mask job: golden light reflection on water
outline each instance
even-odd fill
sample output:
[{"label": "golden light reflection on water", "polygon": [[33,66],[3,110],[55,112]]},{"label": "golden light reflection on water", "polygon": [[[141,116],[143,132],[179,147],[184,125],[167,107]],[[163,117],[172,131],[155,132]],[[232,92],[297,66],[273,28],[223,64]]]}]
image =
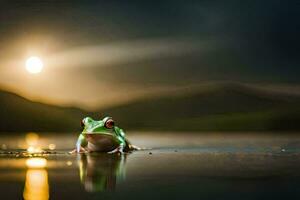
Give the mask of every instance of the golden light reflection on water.
[{"label": "golden light reflection on water", "polygon": [[49,144],[48,147],[50,150],[55,150],[56,149],[56,145],[54,144]]},{"label": "golden light reflection on water", "polygon": [[44,158],[30,158],[26,160],[26,164],[29,169],[27,170],[26,175],[25,185],[23,194],[23,198],[26,200],[44,200],[49,199],[49,190],[48,177],[48,173],[46,169],[44,169],[47,165],[47,160]]},{"label": "golden light reflection on water", "polygon": [[27,167],[32,168],[42,168],[46,167],[47,163],[47,160],[44,158],[30,158],[26,160],[26,163]]},{"label": "golden light reflection on water", "polygon": [[28,146],[33,146],[37,145],[39,139],[39,135],[38,134],[33,132],[30,132],[26,134],[25,139]]},{"label": "golden light reflection on water", "polygon": [[24,191],[23,196],[25,200],[40,200],[49,199],[49,191],[48,178],[48,174],[46,170],[44,169],[28,169],[26,173],[26,179]]},{"label": "golden light reflection on water", "polygon": [[39,140],[39,136],[38,134],[33,132],[30,132],[26,134],[25,139],[28,147],[27,150],[28,153],[39,153],[43,151],[41,147],[38,146]]},{"label": "golden light reflection on water", "polygon": [[30,153],[41,153],[43,151],[40,147],[36,147],[30,146],[27,148],[27,152]]}]

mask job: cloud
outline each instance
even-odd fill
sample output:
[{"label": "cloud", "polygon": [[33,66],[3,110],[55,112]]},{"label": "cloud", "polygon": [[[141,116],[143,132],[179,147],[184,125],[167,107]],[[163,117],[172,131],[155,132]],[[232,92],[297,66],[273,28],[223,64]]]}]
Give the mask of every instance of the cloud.
[{"label": "cloud", "polygon": [[169,57],[178,57],[191,53],[210,49],[212,46],[211,42],[206,41],[202,42],[197,41],[191,39],[177,38],[162,38],[158,39],[138,40],[122,42],[117,42],[104,45],[96,45],[79,47],[63,51],[49,56],[46,61],[49,66],[58,67],[77,67],[100,66],[105,66],[122,64],[152,59],[159,59]]}]

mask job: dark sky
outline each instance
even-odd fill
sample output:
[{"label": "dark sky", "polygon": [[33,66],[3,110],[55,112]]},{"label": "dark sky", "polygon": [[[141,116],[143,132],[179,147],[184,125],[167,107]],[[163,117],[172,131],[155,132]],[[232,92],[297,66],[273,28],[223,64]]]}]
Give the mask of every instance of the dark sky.
[{"label": "dark sky", "polygon": [[[91,95],[94,89],[112,86],[111,90],[127,92],[132,89],[166,87],[187,84],[196,84],[208,81],[236,81],[262,83],[268,83],[299,84],[300,80],[299,56],[300,34],[300,1],[259,0],[239,1],[204,0],[192,1],[65,1],[48,1],[11,0],[1,1],[0,12],[0,50],[1,68],[5,68],[13,60],[21,60],[32,53],[41,55],[46,60],[58,60],[65,66],[55,71],[55,79],[64,79],[66,88],[71,87],[73,83],[72,78],[87,81],[77,85],[81,94]],[[23,88],[10,82],[2,82],[7,87],[19,91],[39,90],[49,87],[49,80],[38,83],[39,87],[33,86],[27,86]],[[54,92],[62,92],[58,83],[49,89]],[[89,88],[89,84],[94,84],[93,90]],[[67,57],[69,61],[60,61]],[[51,79],[50,71],[47,78]],[[94,62],[85,62],[92,59]],[[71,62],[73,57],[77,58]],[[45,64],[45,75],[47,65]]]}]

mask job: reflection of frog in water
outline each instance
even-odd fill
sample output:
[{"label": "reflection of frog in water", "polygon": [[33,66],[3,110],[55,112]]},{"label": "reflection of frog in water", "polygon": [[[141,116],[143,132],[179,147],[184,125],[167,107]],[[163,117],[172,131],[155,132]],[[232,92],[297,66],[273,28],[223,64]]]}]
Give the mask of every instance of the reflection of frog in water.
[{"label": "reflection of frog in water", "polygon": [[114,190],[118,182],[125,179],[125,163],[126,155],[122,154],[81,154],[77,156],[79,157],[78,162],[80,174],[80,179],[86,190],[86,191],[91,192],[110,190]]},{"label": "reflection of frog in water", "polygon": [[110,117],[106,117],[102,120],[97,121],[89,117],[85,117],[81,123],[83,130],[78,139],[76,145],[76,149],[73,151],[80,152],[91,152],[95,151],[100,152],[108,152],[112,153],[119,152],[129,152],[133,150],[137,150],[138,148],[130,144],[128,140],[126,139],[124,131],[115,125],[113,119]]}]

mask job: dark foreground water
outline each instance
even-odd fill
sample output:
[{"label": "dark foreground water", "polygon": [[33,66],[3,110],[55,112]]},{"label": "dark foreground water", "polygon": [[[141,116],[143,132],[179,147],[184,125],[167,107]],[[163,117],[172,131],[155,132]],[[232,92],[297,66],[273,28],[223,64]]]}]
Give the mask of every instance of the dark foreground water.
[{"label": "dark foreground water", "polygon": [[[31,133],[26,135],[16,136],[7,135],[0,138],[0,185],[1,199],[128,199],[293,199],[300,198],[300,136],[282,133],[245,133],[241,134],[219,133],[195,133],[191,134],[185,133],[132,133],[128,136],[134,144],[151,149],[135,152],[128,155],[109,155],[105,154],[71,155],[66,153],[74,147],[76,135]],[[31,153],[27,154],[26,149]],[[43,149],[45,153],[40,153]]]}]

